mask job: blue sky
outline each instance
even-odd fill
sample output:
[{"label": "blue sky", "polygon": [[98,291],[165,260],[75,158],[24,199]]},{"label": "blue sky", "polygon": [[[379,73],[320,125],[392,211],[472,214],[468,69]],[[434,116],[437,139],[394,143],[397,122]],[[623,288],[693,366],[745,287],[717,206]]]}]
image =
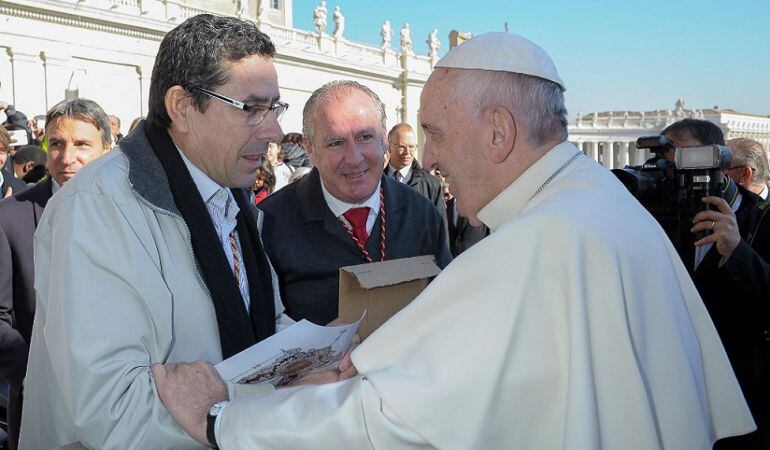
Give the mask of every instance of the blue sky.
[{"label": "blue sky", "polygon": [[[567,86],[566,99],[571,119],[579,112],[614,110],[650,110],[672,108],[678,98],[684,99],[688,108],[728,108],[743,112],[770,115],[770,0],[719,1],[715,0],[585,0],[581,1],[551,0],[530,1],[518,0],[482,0],[472,1],[400,0],[375,1],[353,0],[327,0],[329,19],[328,33],[333,29],[331,13],[338,4],[346,18],[345,38],[378,46],[380,25],[386,19],[390,20],[394,30],[393,46],[398,48],[398,32],[405,21],[411,24],[414,51],[427,54],[426,40],[432,28],[437,28],[442,42],[441,56],[448,50],[448,34],[453,28],[478,34],[488,31],[502,31],[506,21],[511,32],[519,34],[537,43],[550,54]],[[320,1],[294,0],[294,28],[313,29],[312,10]]]}]

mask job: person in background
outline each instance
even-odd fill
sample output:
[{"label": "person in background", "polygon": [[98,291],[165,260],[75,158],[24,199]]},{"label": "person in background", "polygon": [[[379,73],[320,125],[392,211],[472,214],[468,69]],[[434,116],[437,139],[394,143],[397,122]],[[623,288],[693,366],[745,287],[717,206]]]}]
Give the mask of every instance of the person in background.
[{"label": "person in background", "polygon": [[770,182],[770,169],[767,154],[761,143],[755,140],[748,138],[739,138],[726,141],[726,145],[732,149],[732,161],[731,166],[727,171],[728,176],[736,182],[751,192],[758,195],[764,200],[768,200],[768,196],[769,192],[767,183]]},{"label": "person in background", "polygon": [[12,146],[12,137],[4,127],[0,124],[0,199],[8,197],[27,188],[26,184],[15,176],[13,172],[13,159],[11,158]]},{"label": "person in background", "polygon": [[[10,385],[9,408],[9,435],[12,449],[17,445],[24,396],[22,386],[37,305],[35,290],[33,236],[41,220],[50,198],[85,166],[98,158],[110,149],[112,143],[107,116],[99,105],[89,99],[79,99],[62,101],[49,110],[46,117],[46,134],[49,145],[47,165],[50,176],[28,189],[0,202],[0,376],[6,378]],[[30,146],[21,147],[16,156],[21,160]],[[43,152],[39,148],[31,146],[35,152]],[[64,269],[57,266],[57,271]]]},{"label": "person in background", "polygon": [[111,131],[114,147],[118,146],[120,140],[123,136],[120,129],[121,127],[121,122],[119,118],[115,115],[109,115],[109,119],[111,127]]},{"label": "person in background", "polygon": [[254,205],[258,204],[273,192],[275,185],[275,176],[271,165],[267,158],[263,158],[263,163],[256,171],[257,177],[252,188],[254,196]]},{"label": "person in background", "polygon": [[274,186],[271,192],[276,192],[289,184],[289,180],[293,171],[293,168],[283,162],[281,147],[279,144],[271,142],[269,146],[266,158],[271,166],[275,180]]},{"label": "person in background", "polygon": [[27,184],[33,184],[37,182],[46,175],[46,168],[47,156],[41,147],[34,145],[27,145],[19,148],[14,156],[13,164],[13,168],[16,178],[20,179]]},{"label": "person in background", "polygon": [[302,167],[312,168],[313,164],[304,148],[303,137],[301,133],[292,132],[284,135],[284,137],[281,142],[281,146],[283,157],[283,161],[295,169]]},{"label": "person in background", "polygon": [[129,128],[128,132],[130,135],[145,118],[144,116],[139,116],[133,120]]},{"label": "person in background", "polygon": [[[724,176],[724,187],[721,195],[705,197],[701,200],[711,207],[693,216],[689,251],[682,247],[680,256],[690,271],[692,279],[718,333],[757,425],[757,431],[747,435],[730,437],[717,443],[714,448],[718,450],[762,450],[770,448],[770,324],[770,228],[767,221],[760,220],[765,214],[757,208],[764,203],[761,197],[731,179],[729,169]],[[660,134],[672,140],[676,148],[668,152],[666,158],[673,159],[678,148],[707,145],[725,145],[723,132],[718,125],[706,120],[687,118],[668,125]],[[700,233],[705,233],[704,237],[695,237]]]}]

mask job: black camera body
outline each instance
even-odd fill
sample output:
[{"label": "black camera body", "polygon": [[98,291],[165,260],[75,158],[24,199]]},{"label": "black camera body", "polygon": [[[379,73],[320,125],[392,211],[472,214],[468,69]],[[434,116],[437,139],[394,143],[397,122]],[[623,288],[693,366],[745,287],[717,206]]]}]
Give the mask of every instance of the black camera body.
[{"label": "black camera body", "polygon": [[[724,177],[722,170],[730,167],[732,156],[730,148],[719,145],[710,145],[675,148],[672,141],[664,136],[640,137],[636,143],[637,148],[650,150],[655,155],[641,166],[611,170],[615,175],[648,211],[657,219],[683,259],[685,254],[693,251],[692,243],[703,236],[694,236],[690,232],[694,215],[708,207],[701,199],[707,196],[720,196],[724,187]],[[674,162],[667,160],[665,155],[675,149]]]}]

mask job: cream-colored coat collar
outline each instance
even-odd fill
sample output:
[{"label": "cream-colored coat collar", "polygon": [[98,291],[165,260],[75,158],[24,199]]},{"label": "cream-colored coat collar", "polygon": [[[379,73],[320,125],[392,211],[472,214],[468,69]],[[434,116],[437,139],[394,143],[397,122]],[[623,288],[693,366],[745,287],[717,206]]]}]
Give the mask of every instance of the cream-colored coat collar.
[{"label": "cream-colored coat collar", "polygon": [[532,197],[543,184],[550,177],[579,151],[571,142],[564,141],[547,152],[510,185],[479,211],[478,216],[479,220],[489,227],[492,232],[518,215]]}]

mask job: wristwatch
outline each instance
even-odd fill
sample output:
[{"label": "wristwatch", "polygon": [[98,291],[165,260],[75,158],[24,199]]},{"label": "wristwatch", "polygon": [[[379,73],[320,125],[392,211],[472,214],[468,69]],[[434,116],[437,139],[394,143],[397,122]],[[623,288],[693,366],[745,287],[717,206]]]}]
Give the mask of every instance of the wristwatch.
[{"label": "wristwatch", "polygon": [[216,420],[219,415],[223,409],[229,401],[226,400],[215,404],[210,409],[207,416],[207,428],[206,432],[207,438],[212,448],[218,449],[219,448],[216,441],[215,428]]}]

